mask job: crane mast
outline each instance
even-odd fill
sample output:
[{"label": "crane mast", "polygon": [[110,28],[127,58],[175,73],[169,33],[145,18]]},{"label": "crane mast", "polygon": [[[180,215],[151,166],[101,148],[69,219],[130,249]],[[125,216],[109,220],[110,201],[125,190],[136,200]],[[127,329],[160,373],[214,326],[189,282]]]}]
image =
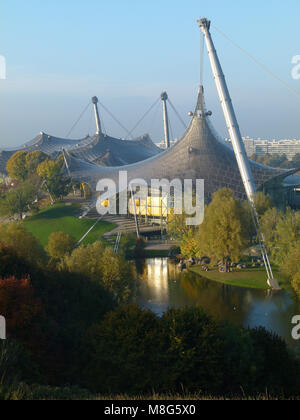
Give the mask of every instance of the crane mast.
[{"label": "crane mast", "polygon": [[232,102],[220,62],[210,33],[210,26],[211,22],[205,18],[198,20],[200,28],[204,35],[208,52],[210,62],[215,83],[221,104],[229,134],[241,176],[250,205],[253,219],[260,245],[261,251],[268,277],[268,283],[271,288],[275,289],[279,289],[279,285],[276,279],[274,279],[273,273],[265,243],[264,236],[260,228],[259,219],[255,206],[256,188],[252,172],[247,155]]}]

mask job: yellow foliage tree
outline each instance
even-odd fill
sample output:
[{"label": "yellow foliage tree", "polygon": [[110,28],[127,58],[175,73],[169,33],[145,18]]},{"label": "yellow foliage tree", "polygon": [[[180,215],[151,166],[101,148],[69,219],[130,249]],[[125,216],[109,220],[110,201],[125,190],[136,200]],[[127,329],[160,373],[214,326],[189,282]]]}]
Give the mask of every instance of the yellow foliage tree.
[{"label": "yellow foliage tree", "polygon": [[235,199],[231,190],[224,188],[214,194],[212,202],[206,208],[204,223],[200,227],[196,237],[199,249],[196,255],[200,258],[205,255],[209,256],[214,261],[221,260],[225,263],[230,259],[233,261],[238,261],[249,240],[249,237],[244,222],[245,217],[243,207],[240,201]]}]

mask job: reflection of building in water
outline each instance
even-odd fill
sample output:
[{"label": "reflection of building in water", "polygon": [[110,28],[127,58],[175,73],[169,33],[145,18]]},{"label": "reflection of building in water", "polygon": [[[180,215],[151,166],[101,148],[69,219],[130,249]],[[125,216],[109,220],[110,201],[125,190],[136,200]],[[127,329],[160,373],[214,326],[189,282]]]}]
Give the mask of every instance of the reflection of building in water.
[{"label": "reflection of building in water", "polygon": [[144,279],[143,283],[141,287],[142,294],[147,296],[150,301],[153,300],[161,302],[168,302],[169,296],[169,286],[168,282],[169,278],[168,261],[167,259],[152,259],[147,261],[145,273],[143,277]]}]

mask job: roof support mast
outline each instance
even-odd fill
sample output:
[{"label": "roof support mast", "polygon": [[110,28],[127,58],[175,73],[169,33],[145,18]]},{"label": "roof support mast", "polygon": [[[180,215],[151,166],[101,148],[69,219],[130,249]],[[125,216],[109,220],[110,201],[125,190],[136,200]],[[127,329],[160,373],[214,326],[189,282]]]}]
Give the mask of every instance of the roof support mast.
[{"label": "roof support mast", "polygon": [[94,106],[95,117],[96,121],[96,125],[97,129],[96,134],[98,135],[102,133],[101,126],[100,118],[98,108],[98,99],[96,96],[92,98],[92,102]]},{"label": "roof support mast", "polygon": [[169,149],[170,147],[170,139],[169,120],[168,116],[167,103],[168,97],[167,92],[163,91],[161,95],[161,99],[163,103],[163,113],[164,125],[165,143],[166,149]]},{"label": "roof support mast", "polygon": [[211,22],[205,18],[198,20],[199,25],[204,35],[214,79],[229,133],[235,154],[242,179],[251,208],[253,218],[260,244],[262,254],[267,272],[269,285],[274,289],[279,289],[278,282],[274,278],[265,243],[263,234],[260,228],[259,221],[255,205],[256,188],[252,172],[246,152],[237,120],[232,102],[220,62],[218,58],[216,50],[214,46],[210,32],[210,26]]}]

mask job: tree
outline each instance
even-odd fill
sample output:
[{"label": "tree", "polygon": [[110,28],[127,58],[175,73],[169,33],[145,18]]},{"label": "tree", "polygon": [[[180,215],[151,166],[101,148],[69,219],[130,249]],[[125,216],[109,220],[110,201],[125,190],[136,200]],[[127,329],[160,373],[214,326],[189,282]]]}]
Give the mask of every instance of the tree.
[{"label": "tree", "polygon": [[35,175],[38,165],[48,157],[45,154],[39,151],[30,152],[24,151],[17,151],[8,161],[6,167],[8,174],[11,178],[14,178],[24,182],[28,177],[30,175]]},{"label": "tree", "polygon": [[12,334],[21,333],[24,328],[28,327],[36,315],[41,312],[41,304],[39,300],[35,298],[34,291],[29,278],[18,279],[14,277],[4,278],[0,278],[0,302],[1,312],[6,320],[9,333]]},{"label": "tree", "polygon": [[60,169],[61,169],[60,165],[56,162],[48,158],[38,165],[37,170],[38,175],[44,180],[48,180],[54,177],[60,173]]},{"label": "tree", "polygon": [[186,224],[186,219],[187,215],[183,212],[183,214],[181,215],[176,215],[172,210],[171,213],[168,217],[168,235],[174,239],[181,240],[185,237],[189,236],[195,232],[196,231]]},{"label": "tree", "polygon": [[12,276],[19,278],[26,277],[31,271],[31,266],[24,258],[19,256],[12,246],[7,245],[0,242],[0,277],[5,278]]},{"label": "tree", "polygon": [[47,180],[47,186],[49,191],[51,195],[58,199],[58,198],[62,198],[61,199],[65,196],[69,194],[72,189],[72,185],[69,179],[60,175],[57,175]]},{"label": "tree", "polygon": [[268,166],[275,167],[288,168],[292,168],[291,163],[285,154],[281,155],[282,154],[273,154],[267,153],[266,155],[260,156],[256,154],[252,155],[250,159],[251,159],[261,164]]},{"label": "tree", "polygon": [[164,361],[166,352],[159,319],[155,314],[149,311],[140,309],[137,305],[132,304],[127,306],[120,306],[113,312],[107,314],[102,323],[91,327],[85,336],[82,344],[81,357],[83,385],[93,391],[106,393],[110,392],[130,394],[148,392],[159,389],[163,380],[163,371],[166,365]]},{"label": "tree", "polygon": [[71,190],[72,186],[70,180],[66,178],[61,175],[61,160],[55,161],[49,159],[44,160],[37,168],[37,172],[40,177],[47,183],[48,190],[50,194],[58,198],[68,194]]},{"label": "tree", "polygon": [[45,153],[38,151],[33,151],[35,152],[28,153],[26,157],[26,166],[28,174],[31,175],[36,174],[38,166],[44,161],[47,159],[47,155]]},{"label": "tree", "polygon": [[276,230],[277,225],[279,221],[280,220],[284,217],[283,213],[279,212],[276,208],[272,208],[267,211],[261,218],[260,222],[261,228],[265,238],[265,241],[268,247],[271,251],[273,253],[275,249],[277,237]]},{"label": "tree", "polygon": [[258,215],[261,216],[265,214],[268,210],[274,207],[274,205],[270,196],[262,192],[258,192],[256,195],[255,200],[255,204]]},{"label": "tree", "polygon": [[25,181],[27,177],[28,173],[27,162],[26,157],[27,159],[28,152],[24,151],[18,151],[9,159],[6,165],[6,169],[8,174],[11,178],[15,178],[21,181]]},{"label": "tree", "polygon": [[200,250],[199,247],[199,242],[197,236],[193,231],[190,231],[189,233],[183,236],[183,240],[182,240],[180,248],[181,248],[181,254],[187,257],[193,257],[191,258],[197,257],[198,254]]},{"label": "tree", "polygon": [[0,242],[6,246],[12,247],[17,255],[28,262],[34,264],[42,264],[45,260],[45,252],[43,248],[37,239],[30,233],[26,230],[22,224],[11,223],[6,225],[0,225]]},{"label": "tree", "polygon": [[294,212],[290,209],[287,209],[286,213],[280,215],[275,230],[274,238],[274,242],[272,248],[272,256],[275,263],[282,267],[285,263],[286,259],[293,249],[299,240],[300,224],[300,212]]},{"label": "tree", "polygon": [[108,291],[112,293],[118,302],[127,302],[135,293],[135,280],[131,266],[121,257],[115,254],[111,248],[104,248],[101,242],[95,242],[95,243],[86,247],[80,247],[74,250],[70,256],[66,256],[61,264],[61,268],[64,268],[71,272],[78,273],[89,277],[91,280],[100,284]]},{"label": "tree", "polygon": [[249,330],[254,349],[253,356],[253,361],[256,366],[256,378],[253,389],[249,392],[263,393],[267,388],[272,395],[282,395],[289,396],[299,392],[299,360],[295,359],[289,350],[284,339],[269,331],[264,328],[260,327]]},{"label": "tree", "polygon": [[293,278],[299,273],[300,273],[300,241],[296,242],[298,243],[293,244],[293,245],[290,250],[286,256],[286,258],[284,258],[282,267],[286,275],[287,274],[291,280]]},{"label": "tree", "polygon": [[30,209],[30,207],[37,195],[37,190],[36,186],[29,182],[27,182],[13,189],[7,191],[0,199],[0,214],[7,216],[13,216],[18,214],[21,221],[23,218],[23,214]]},{"label": "tree", "polygon": [[292,280],[291,284],[300,299],[300,272],[299,272],[295,274]]},{"label": "tree", "polygon": [[200,227],[197,236],[199,243],[198,257],[205,255],[210,256],[214,261],[221,260],[226,264],[230,259],[238,261],[249,240],[247,229],[243,222],[245,217],[243,207],[241,202],[235,199],[231,190],[224,188],[214,194],[212,201],[206,209],[204,222]]},{"label": "tree", "polygon": [[66,255],[71,253],[71,252],[74,248],[76,244],[76,239],[72,236],[64,232],[53,232],[50,236],[48,241],[47,250],[50,256],[55,259],[61,259]]}]

